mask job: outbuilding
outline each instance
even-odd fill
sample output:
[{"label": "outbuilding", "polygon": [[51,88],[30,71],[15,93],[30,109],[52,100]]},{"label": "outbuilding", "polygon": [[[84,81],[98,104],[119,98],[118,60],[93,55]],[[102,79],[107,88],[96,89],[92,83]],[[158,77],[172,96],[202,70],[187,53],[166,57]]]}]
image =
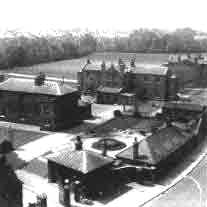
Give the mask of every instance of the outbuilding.
[{"label": "outbuilding", "polygon": [[[2,120],[13,122],[19,122],[38,125],[42,128],[46,129],[53,130],[65,127],[69,127],[80,121],[90,114],[90,105],[80,105],[79,103],[80,95],[78,90],[63,82],[48,80],[45,74],[41,73],[37,76],[32,78],[28,78],[27,76],[15,77],[5,77],[0,84],[0,116]],[[85,112],[89,110],[89,113]]]}]

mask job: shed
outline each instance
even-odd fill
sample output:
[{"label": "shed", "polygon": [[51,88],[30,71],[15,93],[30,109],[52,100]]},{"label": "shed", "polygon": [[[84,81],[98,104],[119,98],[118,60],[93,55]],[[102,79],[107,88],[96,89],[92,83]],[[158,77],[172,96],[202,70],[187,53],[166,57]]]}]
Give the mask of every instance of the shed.
[{"label": "shed", "polygon": [[109,157],[105,157],[98,153],[92,151],[84,150],[77,151],[73,151],[66,149],[66,150],[55,153],[52,154],[47,156],[48,162],[48,178],[51,180],[55,181],[59,178],[65,179],[66,177],[71,180],[74,176],[77,177],[81,177],[87,174],[94,172],[99,169],[109,165],[113,162],[113,159]]}]

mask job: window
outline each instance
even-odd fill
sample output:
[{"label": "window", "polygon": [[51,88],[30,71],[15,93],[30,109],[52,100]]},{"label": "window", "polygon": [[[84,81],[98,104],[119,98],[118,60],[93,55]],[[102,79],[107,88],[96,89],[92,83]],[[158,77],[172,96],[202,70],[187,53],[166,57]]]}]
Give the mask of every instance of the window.
[{"label": "window", "polygon": [[53,105],[49,103],[43,103],[41,106],[41,113],[48,114],[52,114],[53,112]]},{"label": "window", "polygon": [[39,115],[40,111],[39,107],[39,103],[37,101],[37,97],[30,95],[26,95],[22,96],[21,102],[22,110],[22,115],[25,117],[33,117],[34,119],[34,115]]},{"label": "window", "polygon": [[144,81],[147,82],[151,82],[153,79],[153,77],[148,75],[144,76]]},{"label": "window", "polygon": [[155,76],[155,81],[158,82],[162,81],[161,80],[161,79],[158,75],[156,78]]},{"label": "window", "polygon": [[144,76],[144,81],[149,81],[149,77],[148,76]]}]

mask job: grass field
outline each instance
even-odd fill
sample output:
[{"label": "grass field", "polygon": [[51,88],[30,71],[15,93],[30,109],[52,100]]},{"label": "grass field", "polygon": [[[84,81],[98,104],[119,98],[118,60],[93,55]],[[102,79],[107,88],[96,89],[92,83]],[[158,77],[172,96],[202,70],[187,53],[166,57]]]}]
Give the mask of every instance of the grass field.
[{"label": "grass field", "polygon": [[[13,146],[15,149],[21,146],[30,142],[38,139],[45,135],[45,133],[40,132],[26,131],[18,129],[19,130],[15,129],[12,129],[13,133]],[[0,133],[4,132],[3,133],[4,135],[6,128],[2,127],[0,127]],[[1,136],[0,138],[0,142],[2,142],[4,140],[4,136]]]},{"label": "grass field", "polygon": [[67,78],[72,79],[76,79],[77,72],[81,70],[81,68],[85,65],[86,61],[86,59],[90,58],[93,62],[102,62],[100,61],[104,60],[107,62],[117,62],[117,61],[119,57],[123,59],[124,61],[129,62],[132,57],[135,57],[138,64],[160,64],[167,61],[168,57],[168,54],[145,54],[139,53],[141,54],[129,53],[117,53],[108,52],[104,53],[95,53],[83,58],[77,59],[67,60],[48,63],[25,67],[20,67],[10,70],[10,72],[16,72],[30,74],[38,74],[40,71],[45,73],[50,76],[60,77],[64,76]]}]

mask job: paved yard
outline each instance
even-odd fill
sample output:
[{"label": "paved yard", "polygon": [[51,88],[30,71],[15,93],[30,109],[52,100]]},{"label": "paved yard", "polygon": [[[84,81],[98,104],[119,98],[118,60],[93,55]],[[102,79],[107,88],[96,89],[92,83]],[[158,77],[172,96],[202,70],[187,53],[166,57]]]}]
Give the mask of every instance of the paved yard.
[{"label": "paved yard", "polygon": [[175,172],[177,171],[177,174],[180,170],[181,172],[193,162],[191,161],[196,161],[200,155],[205,155],[201,161],[194,168],[191,172],[187,175],[177,184],[158,198],[145,205],[147,207],[166,207],[164,206],[173,207],[183,206],[186,207],[206,207],[207,205],[207,157],[205,154],[207,151],[207,140],[204,141],[206,142],[201,143],[201,144],[190,156],[186,157],[186,162],[182,162],[177,166],[177,170],[176,169],[169,174],[169,180],[171,180],[175,179]]}]

